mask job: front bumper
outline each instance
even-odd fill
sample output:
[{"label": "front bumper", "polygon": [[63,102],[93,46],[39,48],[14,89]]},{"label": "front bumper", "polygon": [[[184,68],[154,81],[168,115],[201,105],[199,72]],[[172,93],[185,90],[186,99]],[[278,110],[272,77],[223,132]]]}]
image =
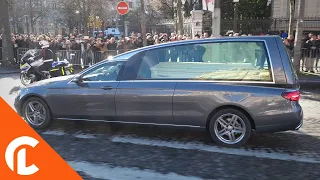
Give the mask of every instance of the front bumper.
[{"label": "front bumper", "polygon": [[14,107],[15,107],[17,113],[21,116],[22,116],[21,108],[22,110],[21,106],[21,102],[20,95],[18,95],[15,99],[14,103]]}]

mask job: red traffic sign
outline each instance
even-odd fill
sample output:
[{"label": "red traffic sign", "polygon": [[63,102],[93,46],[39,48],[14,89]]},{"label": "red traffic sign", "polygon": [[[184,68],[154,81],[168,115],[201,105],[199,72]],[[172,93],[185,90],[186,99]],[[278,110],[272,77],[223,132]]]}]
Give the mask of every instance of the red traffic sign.
[{"label": "red traffic sign", "polygon": [[129,9],[129,7],[128,3],[127,3],[123,1],[122,1],[118,3],[117,6],[117,10],[120,15],[124,15],[128,13]]}]

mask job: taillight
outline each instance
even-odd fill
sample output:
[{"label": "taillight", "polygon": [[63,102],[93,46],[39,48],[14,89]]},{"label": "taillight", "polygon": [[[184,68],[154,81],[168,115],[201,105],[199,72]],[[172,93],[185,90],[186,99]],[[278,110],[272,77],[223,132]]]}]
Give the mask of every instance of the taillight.
[{"label": "taillight", "polygon": [[300,97],[300,91],[286,91],[288,92],[284,92],[282,93],[282,97],[283,97],[288,100],[293,101],[299,101]]}]

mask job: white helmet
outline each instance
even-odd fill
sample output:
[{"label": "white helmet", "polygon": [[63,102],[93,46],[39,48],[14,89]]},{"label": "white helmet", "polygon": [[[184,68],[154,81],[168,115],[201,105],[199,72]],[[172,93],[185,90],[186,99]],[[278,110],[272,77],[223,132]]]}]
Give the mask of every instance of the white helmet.
[{"label": "white helmet", "polygon": [[49,47],[49,43],[46,41],[40,41],[39,44],[43,50],[43,48],[48,48]]}]

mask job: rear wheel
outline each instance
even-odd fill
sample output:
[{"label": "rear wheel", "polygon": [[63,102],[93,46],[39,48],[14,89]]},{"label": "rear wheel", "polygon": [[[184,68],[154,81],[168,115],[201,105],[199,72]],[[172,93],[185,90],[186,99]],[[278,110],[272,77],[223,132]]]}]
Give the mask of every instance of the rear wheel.
[{"label": "rear wheel", "polygon": [[235,109],[225,109],[218,111],[211,119],[209,126],[209,131],[212,138],[217,144],[222,146],[229,147],[239,147],[243,145],[247,142],[251,135],[252,129],[251,124],[248,117],[240,111]]},{"label": "rear wheel", "polygon": [[47,104],[41,99],[36,97],[32,97],[25,101],[22,108],[23,108],[22,111],[24,119],[26,120],[29,125],[36,129],[44,129],[48,127],[52,124],[52,121],[51,112]]}]

